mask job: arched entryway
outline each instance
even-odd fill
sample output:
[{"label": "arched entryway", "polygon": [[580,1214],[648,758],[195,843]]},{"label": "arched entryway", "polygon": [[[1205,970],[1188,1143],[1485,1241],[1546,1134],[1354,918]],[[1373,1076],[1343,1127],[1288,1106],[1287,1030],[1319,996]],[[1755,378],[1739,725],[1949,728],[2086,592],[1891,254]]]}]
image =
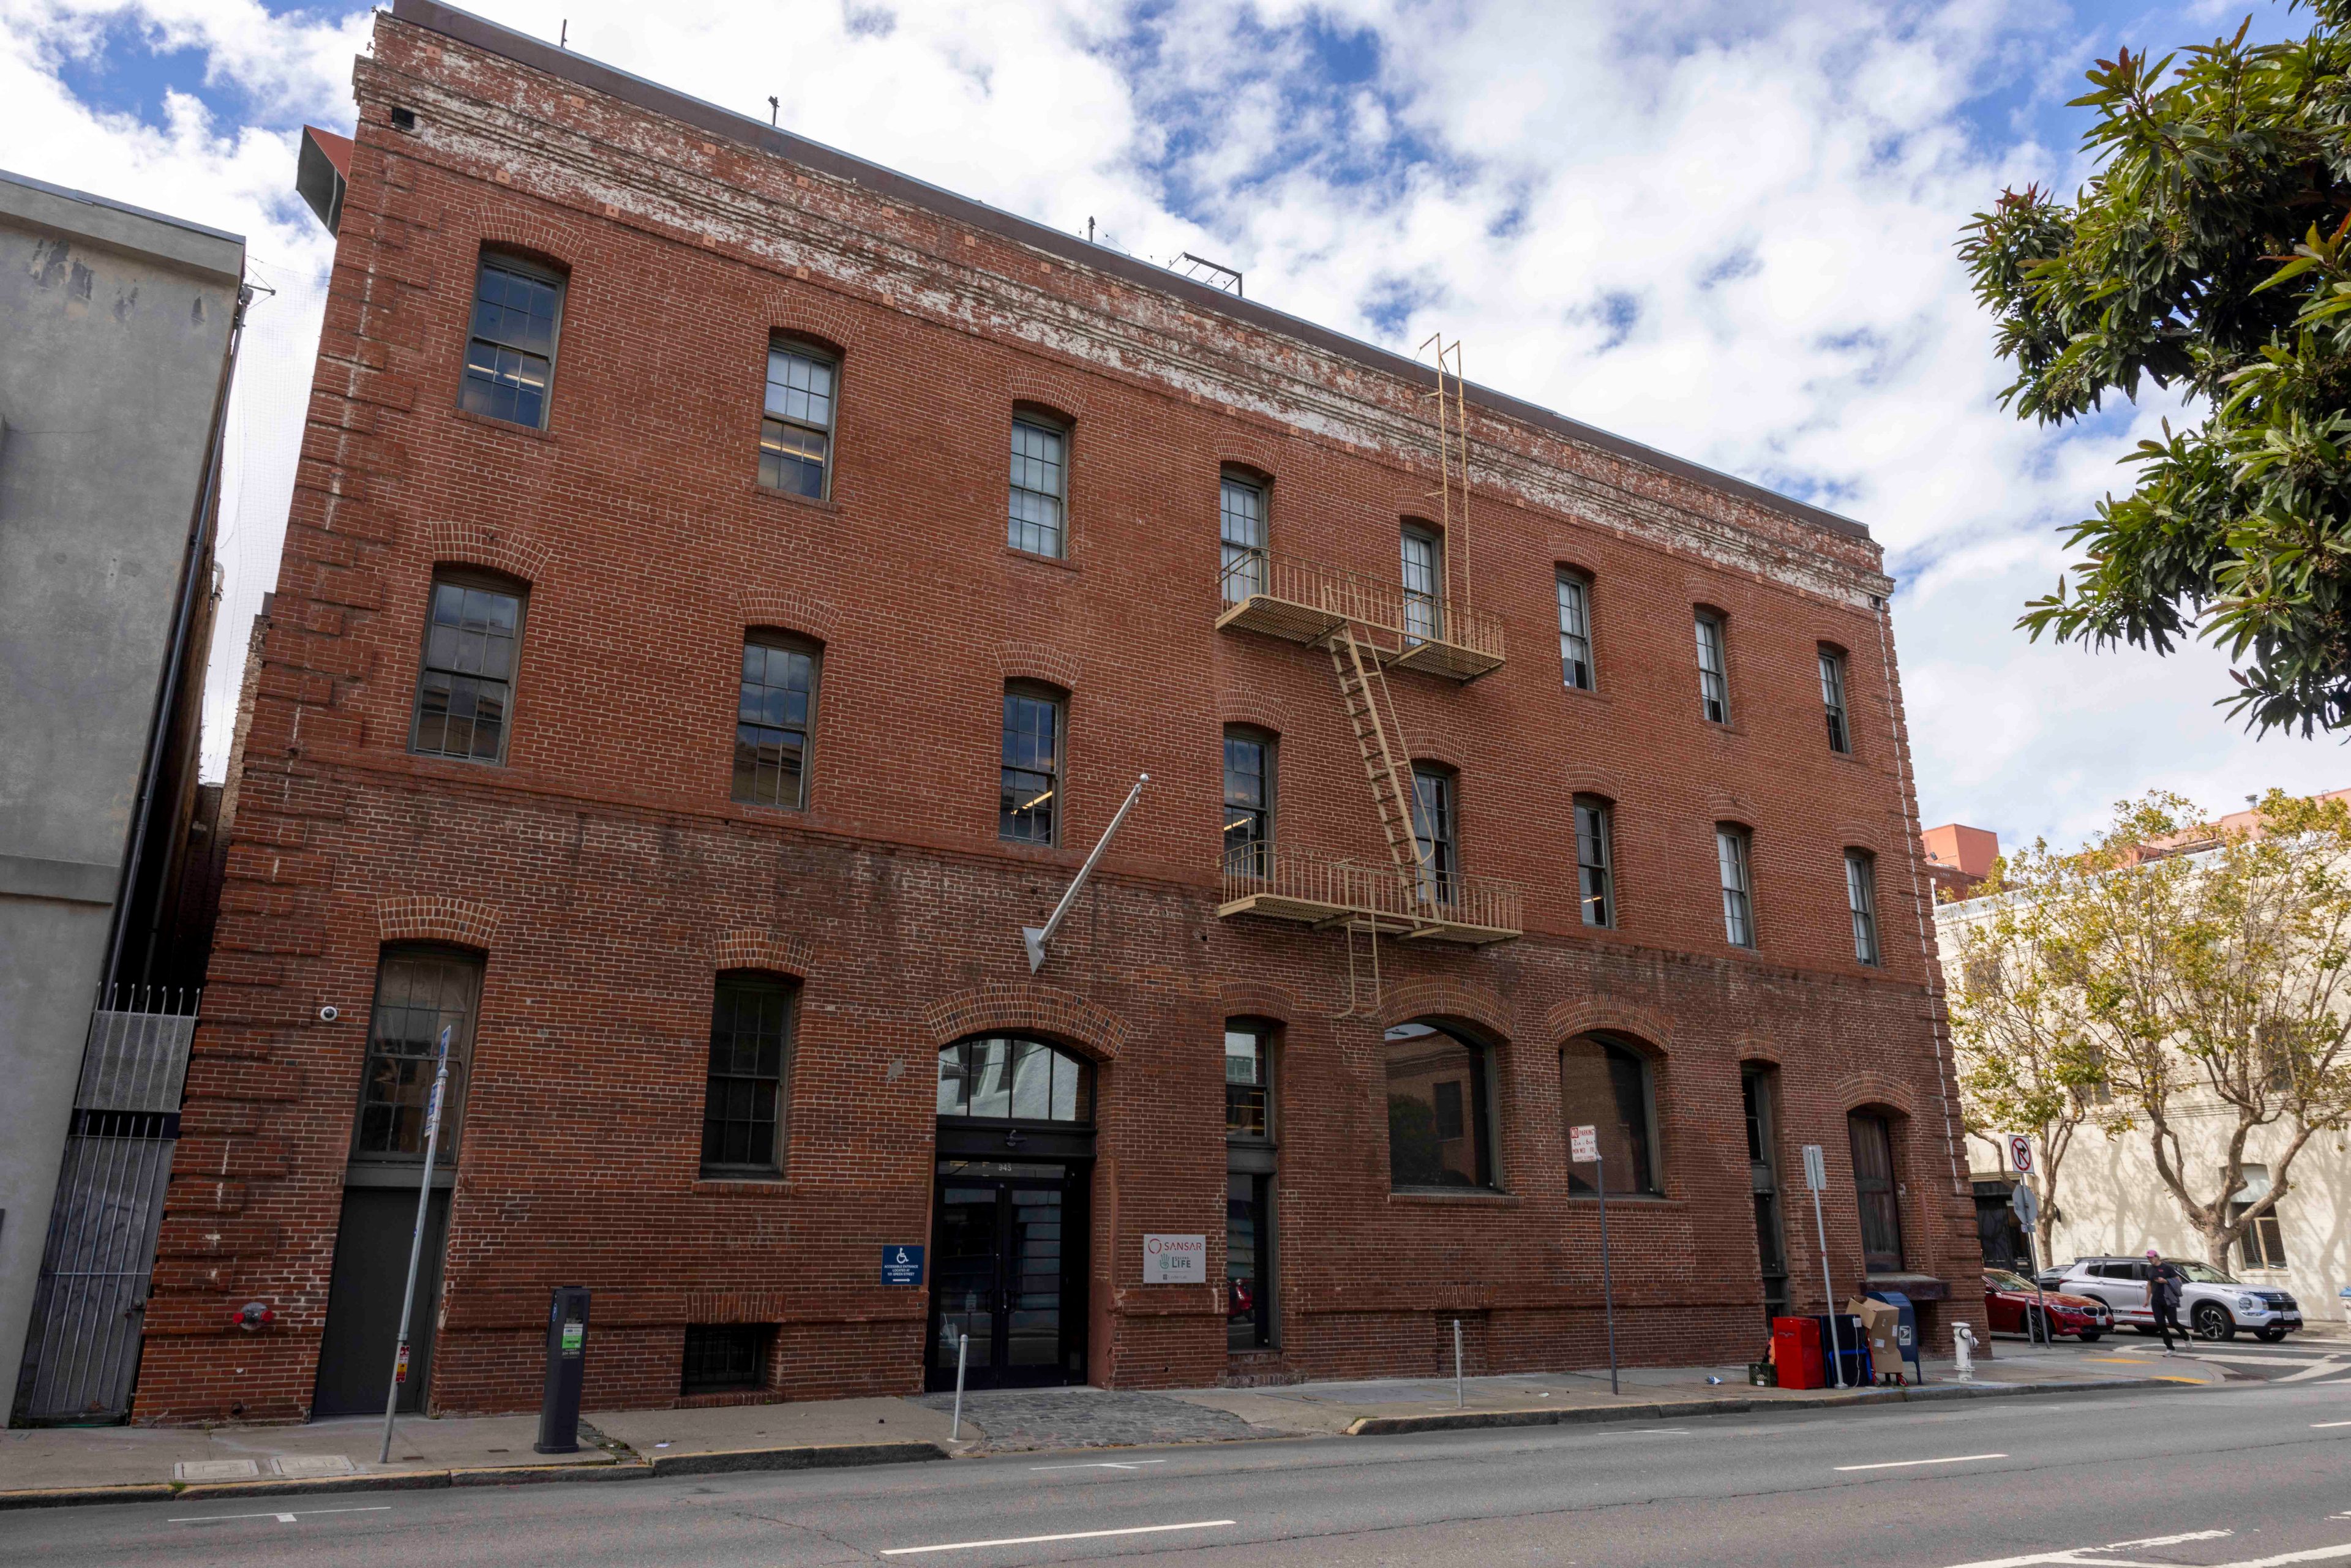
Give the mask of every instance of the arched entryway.
[{"label": "arched entryway", "polygon": [[931,1260],[931,1308],[925,1371],[927,1388],[954,1387],[959,1343],[965,1346],[967,1388],[1061,1385],[1085,1381],[1090,1186],[1094,1150],[1092,1064],[1060,1047],[1025,1036],[990,1035],[962,1040],[939,1051],[937,1065],[937,1149]]}]

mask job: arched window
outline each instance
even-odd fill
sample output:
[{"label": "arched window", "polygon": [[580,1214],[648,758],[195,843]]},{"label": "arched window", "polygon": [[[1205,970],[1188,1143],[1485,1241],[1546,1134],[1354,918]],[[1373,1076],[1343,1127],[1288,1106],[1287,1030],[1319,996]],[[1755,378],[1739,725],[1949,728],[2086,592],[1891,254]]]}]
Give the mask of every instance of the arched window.
[{"label": "arched window", "polygon": [[1568,1127],[1593,1125],[1604,1168],[1599,1173],[1572,1161],[1569,1166],[1569,1188],[1581,1194],[1594,1191],[1594,1175],[1604,1176],[1611,1193],[1663,1196],[1656,1149],[1656,1112],[1653,1072],[1647,1057],[1625,1044],[1601,1037],[1586,1036],[1570,1040],[1562,1050],[1562,1124]]},{"label": "arched window", "polygon": [[1494,1186],[1489,1129],[1489,1051],[1475,1040],[1417,1020],[1386,1030],[1384,1050],[1393,1189],[1486,1187]]},{"label": "arched window", "polygon": [[1091,1122],[1092,1090],[1091,1063],[1038,1040],[1008,1036],[990,1036],[958,1041],[938,1052],[937,1113],[940,1117],[1076,1124]]}]

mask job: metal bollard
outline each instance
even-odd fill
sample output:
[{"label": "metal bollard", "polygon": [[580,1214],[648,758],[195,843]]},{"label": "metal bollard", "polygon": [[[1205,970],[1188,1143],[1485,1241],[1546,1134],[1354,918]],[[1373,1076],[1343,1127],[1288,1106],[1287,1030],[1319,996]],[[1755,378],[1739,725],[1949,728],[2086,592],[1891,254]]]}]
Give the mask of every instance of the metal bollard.
[{"label": "metal bollard", "polygon": [[1977,1343],[1968,1323],[1963,1322],[1954,1324],[1953,1329],[1957,1381],[1966,1382],[1972,1381],[1972,1354]]},{"label": "metal bollard", "polygon": [[958,1333],[958,1359],[954,1411],[951,1426],[950,1441],[959,1440],[960,1414],[964,1393],[968,1333]]},{"label": "metal bollard", "polygon": [[1457,1409],[1463,1407],[1464,1399],[1463,1393],[1462,1340],[1460,1320],[1455,1319],[1452,1323],[1456,1368],[1457,1399]]}]

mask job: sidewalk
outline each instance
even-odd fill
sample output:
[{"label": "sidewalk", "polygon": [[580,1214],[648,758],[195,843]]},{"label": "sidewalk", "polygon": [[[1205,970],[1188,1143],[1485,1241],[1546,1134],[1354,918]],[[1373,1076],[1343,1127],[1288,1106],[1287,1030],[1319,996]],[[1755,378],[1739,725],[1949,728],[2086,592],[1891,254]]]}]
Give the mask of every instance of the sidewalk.
[{"label": "sidewalk", "polygon": [[1761,1408],[2020,1394],[2041,1390],[2175,1385],[2220,1381],[2217,1370],[2189,1362],[2153,1378],[2144,1366],[2086,1364],[2076,1355],[2002,1343],[1969,1385],[1952,1381],[1949,1363],[1928,1361],[1925,1388],[1803,1391],[1750,1387],[1743,1366],[1625,1369],[1613,1396],[1606,1370],[1468,1377],[1457,1391],[1449,1377],[1144,1393],[1080,1387],[969,1393],[959,1434],[950,1438],[952,1394],[693,1409],[595,1413],[583,1417],[580,1452],[555,1457],[535,1454],[536,1416],[400,1419],[389,1464],[378,1463],[381,1420],[353,1417],[288,1427],[43,1428],[0,1431],[0,1508],[402,1488],[632,1479],[661,1475],[893,1463],[979,1454],[1261,1439],[1380,1436],[1415,1431],[1663,1417]]}]

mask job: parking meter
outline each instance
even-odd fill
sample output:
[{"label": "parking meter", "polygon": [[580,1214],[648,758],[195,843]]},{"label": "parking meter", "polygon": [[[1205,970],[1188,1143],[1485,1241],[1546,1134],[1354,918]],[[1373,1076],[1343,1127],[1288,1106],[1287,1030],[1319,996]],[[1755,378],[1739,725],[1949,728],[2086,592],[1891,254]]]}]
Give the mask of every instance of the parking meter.
[{"label": "parking meter", "polygon": [[542,1407],[535,1451],[544,1454],[578,1452],[578,1430],[584,1374],[585,1343],[591,1293],[586,1287],[564,1286],[552,1290],[546,1342],[547,1357]]}]

